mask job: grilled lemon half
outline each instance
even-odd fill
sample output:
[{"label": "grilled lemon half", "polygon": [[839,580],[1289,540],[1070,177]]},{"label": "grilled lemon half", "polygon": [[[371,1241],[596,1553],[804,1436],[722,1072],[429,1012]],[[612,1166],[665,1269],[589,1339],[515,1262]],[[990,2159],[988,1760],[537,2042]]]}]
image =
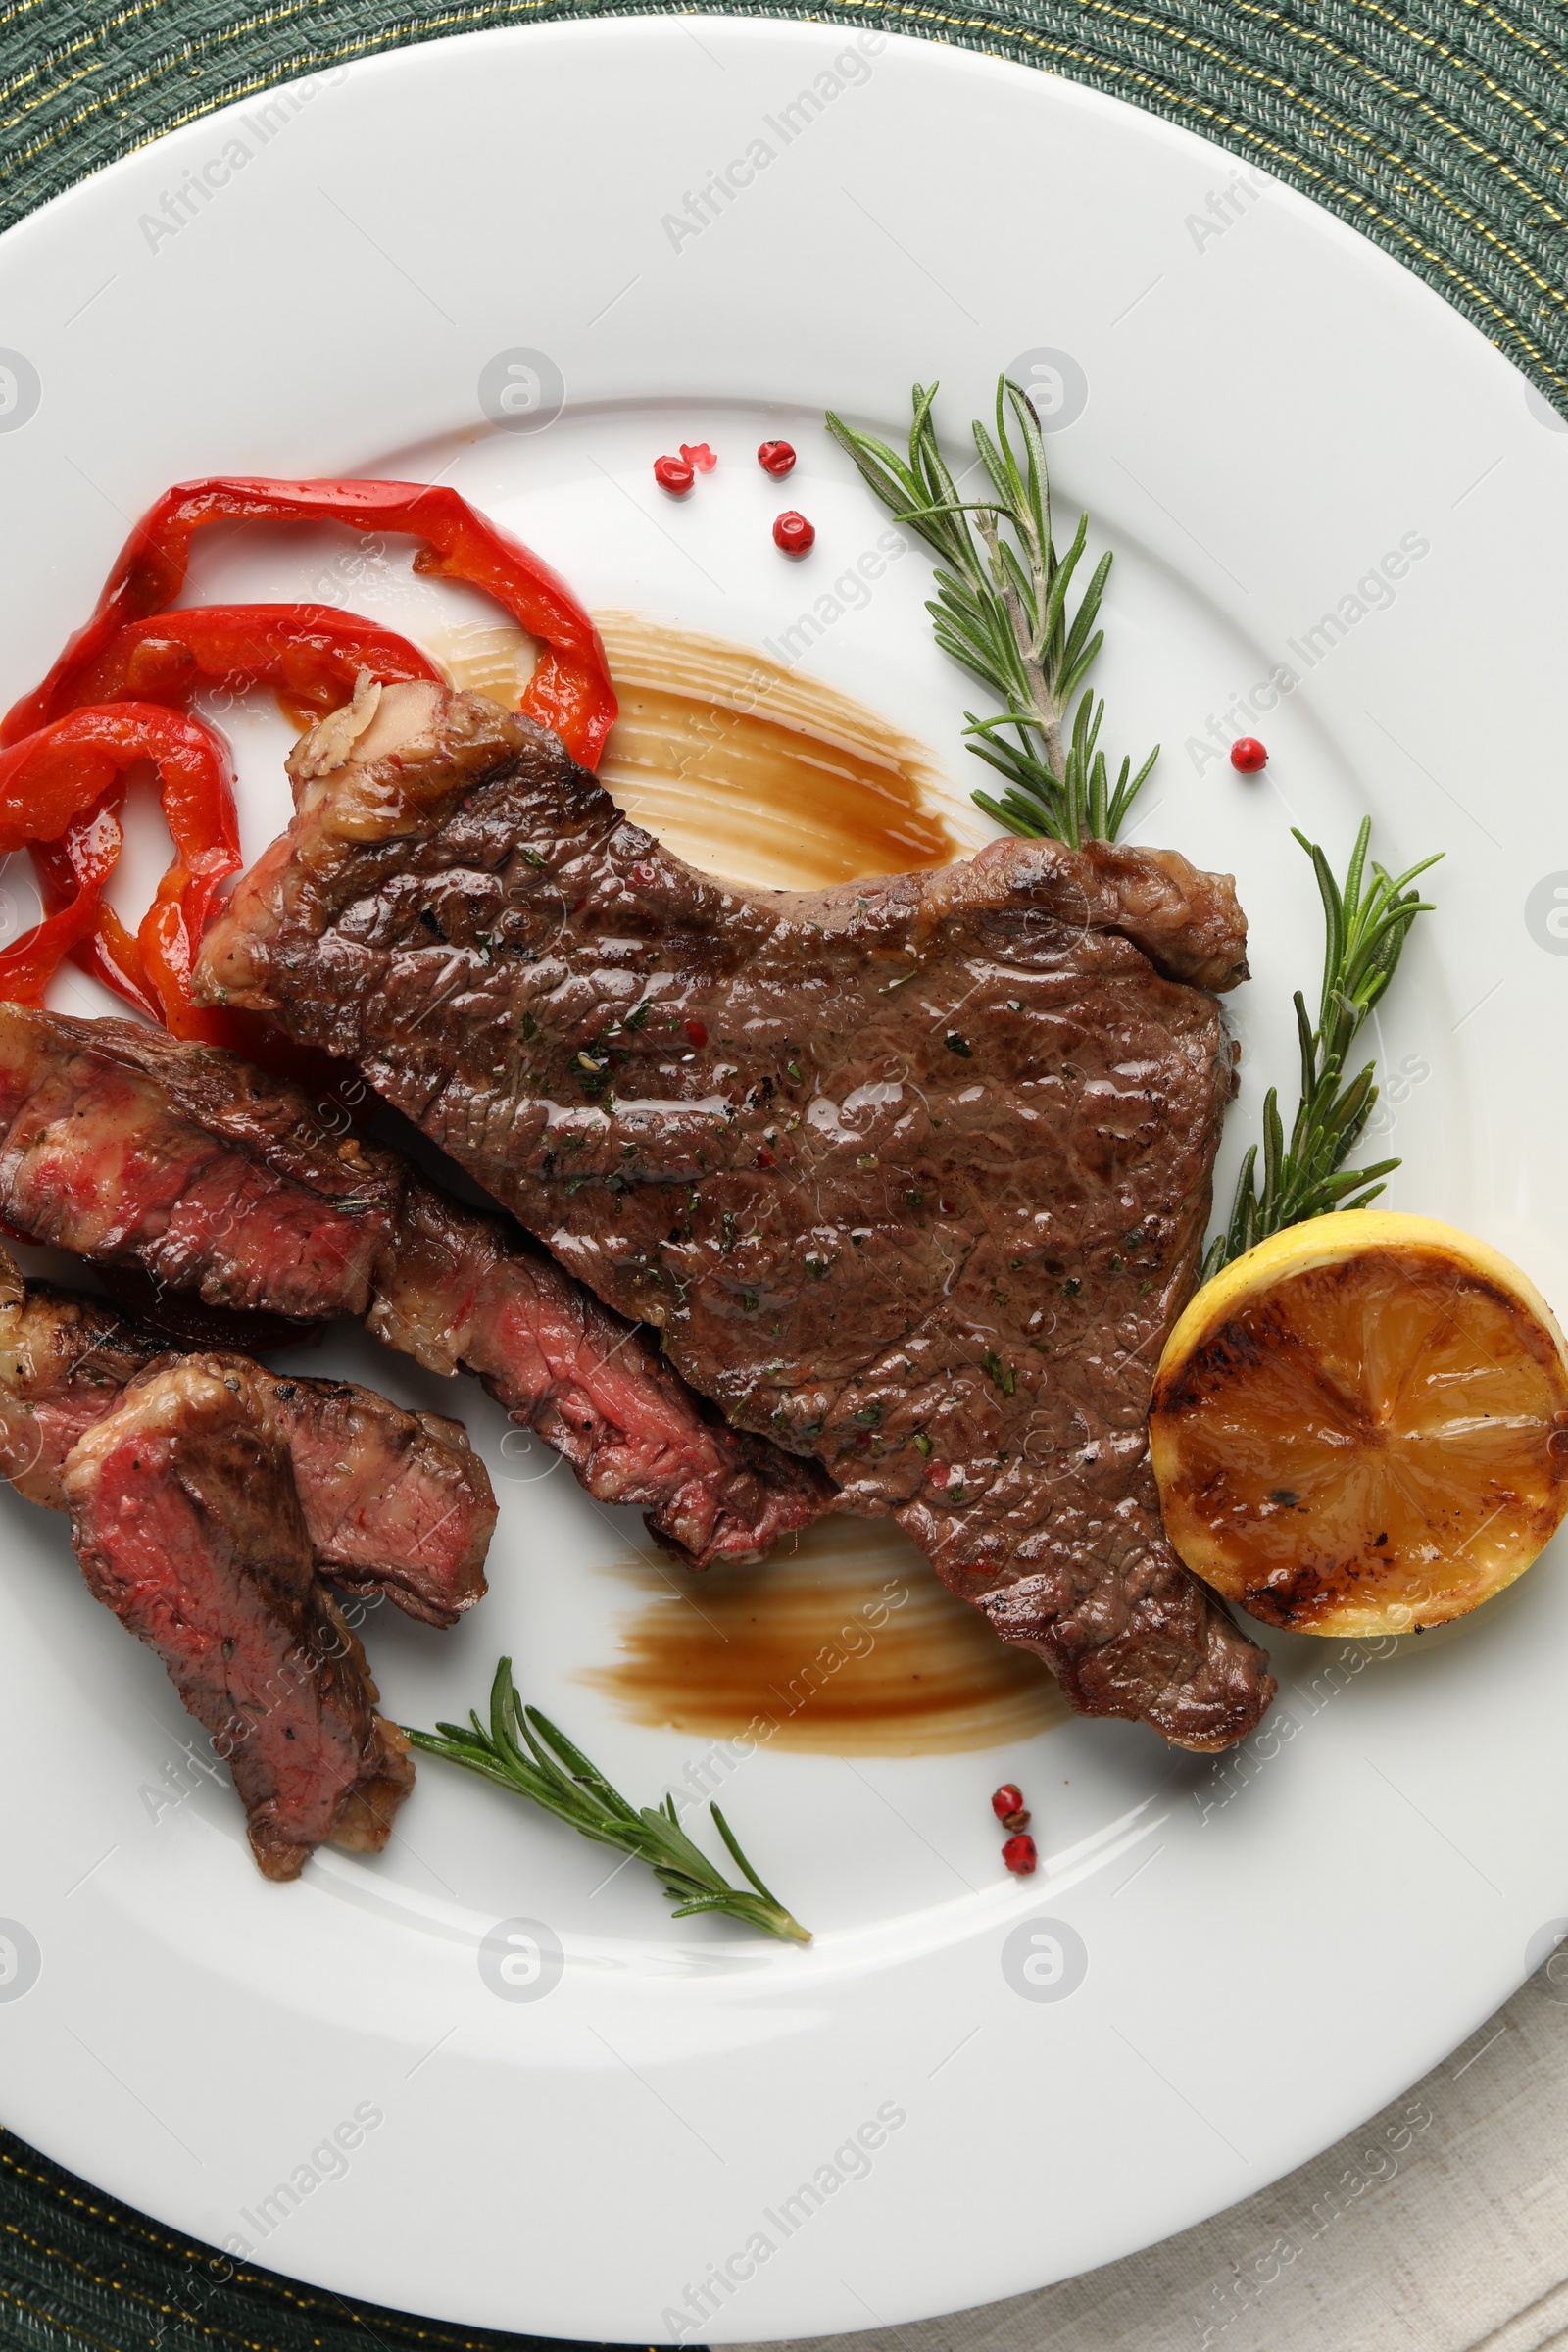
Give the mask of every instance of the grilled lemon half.
[{"label": "grilled lemon half", "polygon": [[1149,1425],[1165,1530],[1185,1564],[1227,1598],[1272,1625],[1309,1634],[1359,1637],[1425,1629],[1466,1614],[1520,1576],[1548,1542],[1568,1509],[1568,1348],[1549,1308],[1523,1273],[1481,1241],[1436,1220],[1365,1209],[1329,1214],[1272,1236],[1220,1273],[1195,1297],[1169,1336],[1155,1382]]}]

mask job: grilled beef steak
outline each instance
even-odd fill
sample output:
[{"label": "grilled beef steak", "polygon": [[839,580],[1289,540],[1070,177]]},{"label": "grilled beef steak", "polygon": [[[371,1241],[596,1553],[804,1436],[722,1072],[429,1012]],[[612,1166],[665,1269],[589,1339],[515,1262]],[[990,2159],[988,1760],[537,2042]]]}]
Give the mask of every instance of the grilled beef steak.
[{"label": "grilled beef steak", "polygon": [[345,1056],[620,1313],[657,1325],[683,1375],[743,1425],[822,1461],[854,1510],[891,1511],[1004,1638],[1038,1651],[1082,1710],[1141,1718],[1186,1747],[1223,1747],[1251,1729],[1274,1690],[1265,1660],[1165,1544],[1147,1453],[1146,1406],[1162,1341],[1194,1281],[1233,1058],[1211,995],[1245,975],[1245,930],[1230,884],[1168,853],[1005,840],[950,868],[808,894],[750,891],[697,874],[628,820],[549,735],[480,698],[411,684],[368,698],[355,730],[317,730],[295,749],[296,820],[240,885],[203,951],[198,985],[209,1001],[265,1009],[299,1039]]},{"label": "grilled beef steak", "polygon": [[380,1337],[441,1372],[472,1368],[516,1419],[563,1452],[596,1499],[644,1506],[654,1534],[697,1563],[764,1553],[783,1532],[819,1516],[831,1493],[819,1472],[755,1437],[731,1431],[695,1398],[643,1334],[589,1297],[503,1220],[466,1209],[418,1175],[397,1152],[328,1132],[303,1094],[231,1054],[122,1020],[81,1021],[0,1003],[0,1222],[30,1240],[71,1250],[111,1272],[126,1268],[196,1303],[291,1317],[367,1316]]},{"label": "grilled beef steak", "polygon": [[[360,1593],[384,1592],[404,1613],[444,1628],[482,1598],[487,1589],[484,1565],[498,1511],[488,1474],[461,1423],[431,1414],[406,1412],[371,1391],[351,1383],[276,1378],[263,1371],[258,1382],[288,1441],[295,1481],[319,1575]],[[217,1367],[245,1359],[217,1354],[193,1359]]]},{"label": "grilled beef steak", "polygon": [[[484,1561],[497,1513],[488,1474],[460,1423],[404,1410],[355,1384],[275,1377],[238,1357],[209,1355],[208,1369],[233,1364],[266,1395],[289,1444],[294,1476],[318,1572],[356,1592],[383,1592],[406,1613],[445,1627],[485,1594]],[[7,1252],[0,1249],[0,1471],[30,1502],[64,1511],[63,1468],[79,1436],[119,1406],[133,1383],[173,1360],[166,1342],[97,1301],[24,1280]]]},{"label": "grilled beef steak", "polygon": [[415,1773],[403,1733],[373,1713],[376,1691],[356,1638],[315,1577],[310,1539],[294,1487],[287,1435],[274,1414],[265,1380],[241,1359],[189,1358],[148,1375],[77,1443],[62,1478],[79,1559],[91,1592],[162,1658],[187,1709],[211,1735],[246,1807],[251,1849],[265,1876],[295,1878],[316,1846],[328,1840],[359,1850],[380,1850]]}]

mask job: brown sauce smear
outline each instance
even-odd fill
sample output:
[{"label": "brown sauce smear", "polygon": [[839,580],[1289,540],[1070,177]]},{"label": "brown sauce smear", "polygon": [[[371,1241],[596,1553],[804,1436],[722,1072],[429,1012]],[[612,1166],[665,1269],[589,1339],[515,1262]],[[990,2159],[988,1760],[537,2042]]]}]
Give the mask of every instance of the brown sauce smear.
[{"label": "brown sauce smear", "polygon": [[[691,864],[757,887],[814,888],[871,875],[938,867],[965,851],[942,814],[943,778],[922,747],[862,705],[748,648],[613,612],[597,614],[621,707],[599,767],[600,778],[625,811]],[[455,683],[514,707],[532,668],[532,642],[511,628],[455,629],[437,650]]]},{"label": "brown sauce smear", "polygon": [[802,1752],[893,1756],[972,1751],[1028,1739],[1069,1712],[1048,1670],[1037,1658],[1002,1643],[979,1613],[948,1592],[911,1544],[884,1525],[844,1521],[814,1528],[790,1551],[753,1568],[715,1568],[699,1577],[638,1559],[613,1571],[643,1593],[642,1607],[622,1622],[620,1658],[578,1679],[608,1694],[631,1720],[709,1739],[740,1740]]}]

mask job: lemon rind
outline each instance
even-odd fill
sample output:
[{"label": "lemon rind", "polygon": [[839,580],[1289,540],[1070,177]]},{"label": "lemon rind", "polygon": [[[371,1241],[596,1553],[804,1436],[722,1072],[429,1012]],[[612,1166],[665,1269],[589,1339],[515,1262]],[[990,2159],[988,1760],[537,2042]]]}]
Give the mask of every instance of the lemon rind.
[{"label": "lemon rind", "polygon": [[[1445,1260],[1505,1295],[1550,1336],[1564,1370],[1568,1373],[1568,1343],[1551,1307],[1523,1270],[1483,1239],[1437,1219],[1396,1211],[1367,1209],[1332,1212],[1268,1237],[1227,1267],[1196,1294],[1166,1339],[1154,1384],[1155,1409],[1168,1375],[1178,1371],[1242,1304],[1283,1280],[1376,1250],[1406,1250]],[[1331,1607],[1319,1618],[1283,1629],[1328,1639],[1361,1640],[1416,1631],[1417,1620],[1409,1605],[1392,1598],[1381,1612],[1373,1605]],[[1510,1588],[1545,1548],[1538,1544],[1494,1576],[1481,1577],[1419,1612],[1421,1628],[1455,1622]],[[1167,1531],[1186,1566],[1236,1606],[1249,1605],[1229,1575],[1218,1581],[1224,1551],[1196,1514],[1182,1512],[1180,1530]],[[1161,1431],[1152,1417],[1151,1455],[1157,1486],[1162,1485]]]},{"label": "lemon rind", "polygon": [[1550,1306],[1522,1269],[1482,1239],[1437,1219],[1402,1212],[1369,1209],[1332,1212],[1271,1235],[1227,1266],[1198,1292],[1173,1326],[1160,1358],[1156,1380],[1198,1349],[1239,1303],[1285,1277],[1346,1260],[1372,1249],[1420,1249],[1428,1254],[1446,1257],[1509,1295],[1547,1330],[1567,1370],[1568,1342]]}]

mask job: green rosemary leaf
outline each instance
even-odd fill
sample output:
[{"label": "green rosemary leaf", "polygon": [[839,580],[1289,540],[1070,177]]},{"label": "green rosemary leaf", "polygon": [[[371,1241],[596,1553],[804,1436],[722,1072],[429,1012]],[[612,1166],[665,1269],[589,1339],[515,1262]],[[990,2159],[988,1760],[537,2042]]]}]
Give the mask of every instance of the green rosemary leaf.
[{"label": "green rosemary leaf", "polygon": [[1129,780],[1130,759],[1123,758],[1121,779],[1112,798],[1108,823],[1108,838],[1115,839],[1125,812],[1152,772],[1159,754],[1160,746],[1156,745],[1138,771]]},{"label": "green rosemary leaf", "polygon": [[1071,546],[1056,566],[1041,610],[1036,634],[1031,650],[1036,659],[1053,640],[1061,624],[1065,601],[1078,565],[1087,546],[1088,516],[1083,514]]},{"label": "green rosemary leaf", "polygon": [[1384,1194],[1387,1188],[1382,1182],[1371,1185],[1365,1192],[1341,1201],[1340,1206],[1346,1210],[1357,1210],[1368,1206],[1370,1202]]},{"label": "green rosemary leaf", "polygon": [[724,1844],[755,1891],[732,1886],[685,1833],[670,1793],[660,1807],[635,1808],[549,1717],[518,1699],[509,1657],[500,1659],[492,1684],[488,1730],[475,1712],[468,1728],[441,1722],[434,1733],[404,1727],[415,1748],[454,1763],[534,1802],[596,1842],[609,1845],[644,1862],[655,1874],[679,1918],[715,1911],[789,1940],[808,1942],[811,1936],[771,1894],[746,1857],[715,1803],[709,1807]]},{"label": "green rosemary leaf", "polygon": [[1049,836],[1049,828],[1020,796],[1014,793],[1007,795],[1004,802],[998,802],[993,796],[977,789],[972,795],[975,803],[998,822],[1022,838],[1043,838]]},{"label": "green rosemary leaf", "polygon": [[972,428],[975,444],[1002,507],[1016,510],[1024,501],[1024,488],[1010,450],[1003,438],[1004,429],[999,416],[999,437],[995,441],[982,422],[976,420]]},{"label": "green rosemary leaf", "polygon": [[1381,1181],[1401,1163],[1394,1157],[1355,1170],[1345,1165],[1364,1132],[1379,1096],[1371,1062],[1347,1081],[1344,1070],[1354,1041],[1394,977],[1407,936],[1417,917],[1433,908],[1412,886],[1439,858],[1430,856],[1395,878],[1370,858],[1371,819],[1364,819],[1359,829],[1343,884],[1337,881],[1322,849],[1297,830],[1295,837],[1311,861],[1324,914],[1325,951],[1317,1026],[1313,1028],[1300,991],[1294,997],[1301,1076],[1299,1104],[1287,1142],[1275,1088],[1264,1099],[1262,1145],[1248,1149],[1225,1228],[1211,1243],[1203,1263],[1204,1281],[1267,1236],[1317,1215],[1365,1204],[1385,1190]]},{"label": "green rosemary leaf", "polygon": [[1083,652],[1069,667],[1064,665],[1061,686],[1062,699],[1068,702],[1077,690],[1103,645],[1103,631],[1097,631]]},{"label": "green rosemary leaf", "polygon": [[921,483],[892,451],[870,437],[854,432],[830,412],[826,418],[828,429],[852,458],[874,494],[891,508],[918,509],[925,497]]},{"label": "green rosemary leaf", "polygon": [[[980,758],[1016,785],[1018,781],[1014,756],[1009,747],[980,741],[971,744],[970,749]],[[965,731],[979,735],[979,728]],[[1018,798],[1016,792],[1008,799]]]},{"label": "green rosemary leaf", "polygon": [[1023,387],[1003,376],[997,386],[994,428],[976,419],[970,429],[990,498],[962,501],[939,446],[932,415],[937,387],[914,386],[907,457],[827,413],[826,428],[849,454],[873,494],[937,553],[936,595],[927,606],[939,649],[984,681],[1005,706],[1004,713],[985,720],[966,714],[965,738],[970,752],[1009,778],[1012,789],[1003,800],[977,790],[971,797],[996,821],[1021,836],[1054,837],[1077,847],[1090,838],[1113,839],[1158,757],[1157,747],[1136,771],[1125,758],[1111,789],[1108,762],[1096,742],[1103,706],[1068,721],[1070,709],[1104,642],[1097,620],[1113,559],[1102,555],[1073,611],[1070,594],[1087,546],[1088,516],[1081,516],[1066,554],[1058,558],[1053,536],[1049,474],[1039,419]]},{"label": "green rosemary leaf", "polygon": [[517,1711],[525,1726],[537,1736],[532,1743],[538,1753],[538,1741],[544,1741],[565,1765],[575,1781],[610,1813],[628,1822],[638,1818],[637,1813],[593,1765],[540,1710],[530,1706]]},{"label": "green rosemary leaf", "polygon": [[750,1882],[764,1903],[782,1908],[758,1874],[745,1854],[716,1802],[710,1800],[710,1814],[725,1845],[739,1869]]},{"label": "green rosemary leaf", "polygon": [[[1090,657],[1085,652],[1086,643],[1099,612],[1112,564],[1111,555],[1107,552],[1100,561],[1083,595],[1076,616],[1066,634],[1061,655],[1061,669],[1064,681],[1070,671],[1087,667]],[[1073,687],[1063,682],[1060,691],[1062,701],[1070,699]]]}]

